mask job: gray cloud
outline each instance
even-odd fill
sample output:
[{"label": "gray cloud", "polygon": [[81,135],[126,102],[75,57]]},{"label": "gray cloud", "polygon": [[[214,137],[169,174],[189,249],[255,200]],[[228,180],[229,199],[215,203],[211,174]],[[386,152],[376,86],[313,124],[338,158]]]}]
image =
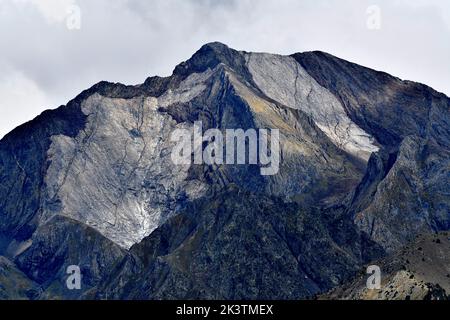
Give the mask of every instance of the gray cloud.
[{"label": "gray cloud", "polygon": [[[190,0],[0,0],[0,136],[45,110],[64,104],[82,90],[101,80],[133,84],[142,82],[150,75],[169,75],[177,63],[190,57],[202,44],[212,41],[221,41],[237,49],[288,54],[301,51],[322,50],[354,62],[391,73],[402,78],[425,83],[450,95],[450,2],[438,0],[381,0],[377,1],[353,0],[232,0],[228,1]],[[81,8],[81,30],[70,30],[66,27],[67,7],[74,4]],[[381,29],[369,30],[366,25],[368,5],[378,5],[381,10]]]}]

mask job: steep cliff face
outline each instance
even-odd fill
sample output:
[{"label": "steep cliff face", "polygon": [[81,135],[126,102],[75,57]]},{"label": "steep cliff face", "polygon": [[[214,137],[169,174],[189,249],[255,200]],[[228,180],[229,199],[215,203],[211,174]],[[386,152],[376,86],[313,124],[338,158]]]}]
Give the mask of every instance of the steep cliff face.
[{"label": "steep cliff face", "polygon": [[[363,206],[358,200],[349,206],[359,227],[387,250],[392,251],[412,240],[421,232],[448,230],[450,218],[449,186],[450,180],[449,172],[450,120],[450,101],[448,97],[421,84],[401,80],[384,73],[375,71],[356,65],[321,52],[310,52],[293,56],[317,82],[332,92],[340,101],[350,118],[379,142],[386,157],[386,165],[381,168],[371,167],[363,185],[358,188],[359,198],[363,195],[367,198]],[[375,175],[382,176],[368,184],[369,177]]]},{"label": "steep cliff face", "polygon": [[[285,56],[239,52],[219,43],[204,45],[191,59],[176,67],[171,77],[152,77],[136,87],[101,82],[57,110],[47,112],[10,133],[0,143],[0,254],[5,256],[40,288],[40,297],[191,298],[307,298],[345,282],[365,263],[403,246],[419,233],[450,229],[449,161],[450,139],[449,99],[423,85],[408,82],[317,52]],[[170,157],[175,144],[170,135],[177,129],[193,130],[199,120],[206,129],[278,129],[280,133],[280,164],[278,174],[261,176],[261,164],[192,164],[176,165]],[[87,285],[80,292],[69,292],[64,288],[65,268],[72,264],[82,266]]]},{"label": "steep cliff face", "polygon": [[[358,254],[362,248],[377,253],[377,248],[350,226],[346,225],[345,242],[334,233],[327,220],[318,210],[304,209],[297,205],[276,199],[250,193],[233,186],[224,192],[195,202],[140,243],[132,247],[130,253],[90,296],[98,298],[107,296],[119,299],[191,299],[295,299],[306,298],[342,283],[350,277],[363,262]],[[342,221],[340,216],[333,216],[334,222]]]}]

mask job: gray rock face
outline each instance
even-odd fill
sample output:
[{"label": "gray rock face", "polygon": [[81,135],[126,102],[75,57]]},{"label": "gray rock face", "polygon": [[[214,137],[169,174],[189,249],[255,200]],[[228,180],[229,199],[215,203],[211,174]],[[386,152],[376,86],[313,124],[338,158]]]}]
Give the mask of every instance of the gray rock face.
[{"label": "gray rock face", "polygon": [[0,256],[0,300],[29,300],[34,299],[40,294],[39,287],[36,283],[33,282],[15,266],[13,262],[4,257]]},{"label": "gray rock face", "polygon": [[[67,298],[75,299],[88,290],[97,285],[103,278],[107,276],[118,260],[124,257],[125,251],[116,244],[101,235],[93,229],[74,220],[61,216],[56,216],[38,229],[33,237],[33,241],[30,247],[22,253],[16,256],[14,260],[19,269],[23,271],[28,277],[38,284],[41,291],[38,298],[43,299]],[[69,290],[66,283],[68,276],[67,271],[69,266],[79,266],[82,275],[81,290]]]},{"label": "gray rock face", "polygon": [[355,220],[362,230],[366,230],[374,240],[390,251],[397,249],[406,243],[413,240],[417,234],[429,232],[433,230],[448,230],[450,226],[449,203],[446,194],[450,179],[448,175],[449,162],[447,152],[429,153],[432,146],[417,136],[408,136],[403,141],[398,152],[395,162],[383,180],[379,183],[370,203],[366,206],[356,211]]},{"label": "gray rock face", "polygon": [[[382,154],[389,154],[383,166],[370,166],[365,178],[357,190],[358,194],[350,208],[359,227],[387,250],[392,251],[413,240],[418,233],[444,230],[448,230],[450,217],[449,181],[450,102],[449,98],[421,84],[404,81],[381,72],[377,72],[342,60],[320,52],[311,52],[293,56],[320,84],[332,92],[341,102],[350,118],[367,132],[374,136],[382,146]],[[369,178],[378,175],[376,179]]]},{"label": "gray rock face", "polygon": [[[450,103],[448,98],[423,85],[408,82],[317,52],[285,56],[239,52],[216,42],[201,48],[192,58],[176,67],[171,77],[152,77],[136,87],[102,82],[85,91],[67,105],[45,113],[7,135],[0,143],[0,251],[39,291],[36,297],[157,299],[168,298],[278,298],[282,299],[307,298],[345,282],[365,263],[405,245],[418,234],[450,229],[449,159],[450,145]],[[195,121],[202,121],[204,129],[278,129],[280,133],[280,171],[274,176],[261,176],[260,165],[175,165],[170,157],[174,146],[171,136],[175,129],[192,129]],[[68,292],[64,286],[65,268],[70,264],[81,265],[87,284],[80,293]]]},{"label": "gray rock face", "polygon": [[334,95],[316,82],[294,58],[290,57],[267,54],[247,54],[246,58],[249,69],[256,84],[267,96],[291,108],[298,109],[311,116],[315,123],[330,139],[338,147],[363,160],[367,161],[371,154],[379,149],[374,138],[363,130],[349,118],[340,102]]}]

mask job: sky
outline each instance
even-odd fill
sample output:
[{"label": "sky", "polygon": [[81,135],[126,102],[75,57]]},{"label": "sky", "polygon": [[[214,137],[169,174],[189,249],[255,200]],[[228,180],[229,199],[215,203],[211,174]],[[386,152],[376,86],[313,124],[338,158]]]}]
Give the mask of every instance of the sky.
[{"label": "sky", "polygon": [[442,0],[201,0],[0,0],[0,138],[19,125],[32,119],[46,109],[53,109],[68,102],[83,90],[102,80],[132,84],[142,83],[148,76],[169,76],[177,64],[186,60],[205,43],[219,41],[239,50],[287,54],[316,50],[326,51],[341,58],[392,74],[401,78],[424,83],[450,96],[450,1]]}]

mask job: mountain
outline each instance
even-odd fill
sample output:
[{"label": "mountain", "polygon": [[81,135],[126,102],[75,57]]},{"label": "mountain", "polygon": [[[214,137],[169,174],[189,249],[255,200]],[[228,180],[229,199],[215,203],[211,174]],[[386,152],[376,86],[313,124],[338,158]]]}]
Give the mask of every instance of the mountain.
[{"label": "mountain", "polygon": [[[368,263],[392,255],[420,235],[450,230],[449,156],[450,148],[450,98],[424,85],[407,81],[342,60],[322,52],[301,53],[290,56],[236,51],[220,43],[211,43],[204,46],[188,60],[177,66],[170,77],[151,77],[138,86],[100,82],[56,110],[48,111],[11,132],[0,141],[0,254],[18,277],[25,277],[33,293],[24,296],[35,299],[67,298],[162,299],[291,299],[310,298],[347,283]],[[279,130],[280,169],[273,175],[262,175],[263,163],[236,164],[213,163],[174,164],[173,151],[177,144],[172,135],[178,130],[193,131],[201,120],[203,132],[209,129]],[[72,265],[79,266],[82,274],[82,290],[68,290],[66,269]],[[200,143],[201,151],[209,147]]]},{"label": "mountain", "polygon": [[354,280],[347,283],[340,287],[334,289],[330,292],[321,296],[320,299],[348,299],[381,300],[449,300],[450,284],[450,233],[446,232],[435,234],[429,234],[417,237],[417,239],[399,250],[393,255],[376,262],[384,270],[384,274],[381,288],[378,290],[368,290],[366,286],[367,275],[363,270]]}]

